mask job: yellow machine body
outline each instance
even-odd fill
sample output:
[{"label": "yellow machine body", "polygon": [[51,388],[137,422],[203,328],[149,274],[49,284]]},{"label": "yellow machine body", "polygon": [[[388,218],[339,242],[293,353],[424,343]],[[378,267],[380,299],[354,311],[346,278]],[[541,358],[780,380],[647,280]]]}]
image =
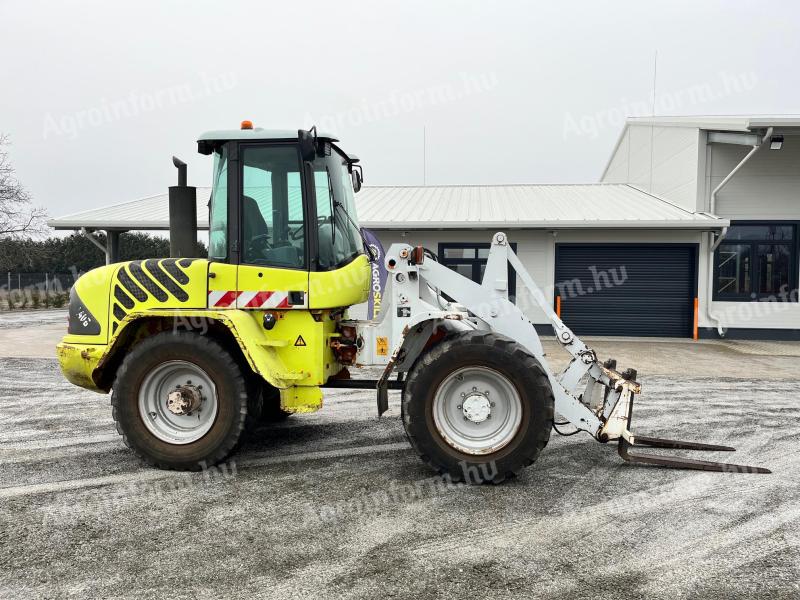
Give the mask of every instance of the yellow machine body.
[{"label": "yellow machine body", "polygon": [[[345,307],[366,301],[370,282],[369,261],[363,254],[339,269],[321,272],[228,264],[201,259],[153,259],[114,264],[90,271],[75,283],[70,302],[70,329],[57,348],[61,370],[71,383],[106,394],[113,384],[113,373],[120,360],[138,341],[151,334],[167,330],[189,330],[208,335],[229,335],[235,341],[250,370],[281,391],[281,408],[288,412],[313,412],[322,406],[321,385],[342,369],[331,348],[331,340],[337,336],[336,327]],[[270,330],[264,326],[266,312],[276,319]]]}]

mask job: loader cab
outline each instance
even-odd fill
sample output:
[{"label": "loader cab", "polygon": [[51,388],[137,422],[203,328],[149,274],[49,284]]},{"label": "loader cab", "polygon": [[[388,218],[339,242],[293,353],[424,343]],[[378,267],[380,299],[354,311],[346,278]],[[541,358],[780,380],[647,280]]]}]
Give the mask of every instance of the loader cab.
[{"label": "loader cab", "polygon": [[[209,260],[238,266],[236,290],[264,289],[264,277],[297,293],[294,300],[307,293],[319,275],[350,267],[358,272],[350,284],[339,282],[338,287],[352,287],[339,298],[327,300],[336,303],[360,301],[362,287],[367,288],[360,271],[367,271],[363,244],[357,223],[354,194],[360,187],[361,175],[356,158],[345,154],[337,145],[333,136],[312,131],[277,131],[254,128],[246,121],[241,130],[219,131],[204,133],[198,141],[199,153],[213,155],[213,176],[209,212]],[[324,301],[320,292],[320,297],[311,299],[309,307]],[[231,285],[229,276],[227,283],[215,282],[223,289]]]}]

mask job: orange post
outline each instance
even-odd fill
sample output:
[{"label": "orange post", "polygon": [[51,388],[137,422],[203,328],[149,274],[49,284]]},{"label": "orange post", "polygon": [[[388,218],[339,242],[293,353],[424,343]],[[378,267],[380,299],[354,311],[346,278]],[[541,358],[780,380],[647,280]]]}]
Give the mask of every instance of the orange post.
[{"label": "orange post", "polygon": [[561,299],[560,294],[558,297],[557,295],[555,299],[556,303],[556,313],[559,318],[561,317]]},{"label": "orange post", "polygon": [[698,340],[698,317],[699,309],[698,311],[699,303],[698,298],[695,296],[693,304],[693,340]]}]

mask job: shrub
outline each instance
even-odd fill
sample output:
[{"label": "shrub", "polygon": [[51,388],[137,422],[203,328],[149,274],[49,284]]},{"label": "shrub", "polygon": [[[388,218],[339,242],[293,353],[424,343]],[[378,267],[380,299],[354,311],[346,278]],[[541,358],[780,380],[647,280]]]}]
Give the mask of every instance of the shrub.
[{"label": "shrub", "polygon": [[52,295],[51,305],[56,308],[60,308],[64,306],[68,303],[69,295],[68,293],[56,293]]}]

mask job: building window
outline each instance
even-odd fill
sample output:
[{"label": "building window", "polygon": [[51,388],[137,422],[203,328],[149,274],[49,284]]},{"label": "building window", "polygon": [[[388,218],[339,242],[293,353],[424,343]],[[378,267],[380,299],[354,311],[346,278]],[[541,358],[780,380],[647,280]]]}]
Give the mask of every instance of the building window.
[{"label": "building window", "polygon": [[[482,282],[490,247],[490,243],[439,243],[439,261],[444,265],[477,283]],[[516,293],[516,275],[512,268],[509,264],[508,273],[508,292],[509,298],[513,303]],[[511,243],[512,250],[516,252],[516,243]]]},{"label": "building window", "polygon": [[737,222],[732,224],[716,252],[714,265],[715,275],[714,300],[730,301],[797,301],[798,250],[797,245],[797,223],[777,222],[765,223]]}]

